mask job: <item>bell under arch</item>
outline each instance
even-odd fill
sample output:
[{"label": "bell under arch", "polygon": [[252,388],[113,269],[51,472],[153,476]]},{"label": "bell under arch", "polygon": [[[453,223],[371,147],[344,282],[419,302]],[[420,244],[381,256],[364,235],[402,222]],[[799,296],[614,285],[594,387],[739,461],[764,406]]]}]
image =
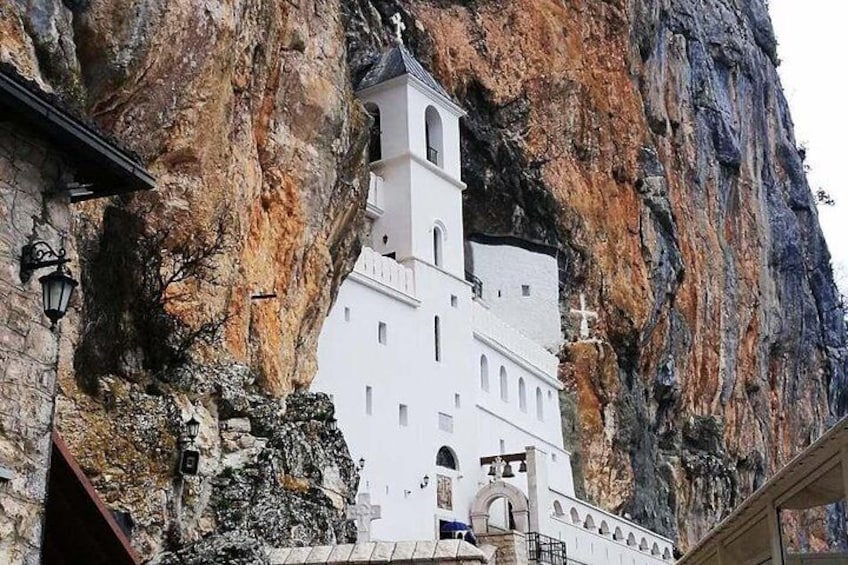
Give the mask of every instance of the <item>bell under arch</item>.
[{"label": "bell under arch", "polygon": [[495,481],[485,486],[479,490],[472,504],[471,513],[472,528],[475,533],[487,533],[489,528],[489,509],[492,503],[500,499],[506,499],[511,506],[515,530],[521,532],[529,532],[529,502],[525,494],[517,488],[503,481]]}]

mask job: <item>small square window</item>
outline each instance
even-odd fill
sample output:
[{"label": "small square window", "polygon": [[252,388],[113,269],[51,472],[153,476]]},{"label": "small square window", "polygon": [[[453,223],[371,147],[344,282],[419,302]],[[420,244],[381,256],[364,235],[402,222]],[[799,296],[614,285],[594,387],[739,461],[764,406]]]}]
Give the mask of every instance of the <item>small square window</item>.
[{"label": "small square window", "polygon": [[453,422],[453,418],[450,414],[440,413],[438,415],[438,424],[439,430],[444,431],[449,433],[453,433],[454,429]]},{"label": "small square window", "polygon": [[522,296],[526,296],[524,297],[530,296],[530,286],[528,285],[522,285],[521,288]]},{"label": "small square window", "polygon": [[455,409],[456,408],[460,408],[461,406],[461,398],[459,393],[455,393],[454,398]]},{"label": "small square window", "polygon": [[399,417],[399,425],[404,427],[408,426],[408,407],[404,404],[400,404],[398,413]]},{"label": "small square window", "polygon": [[347,322],[351,321],[350,320],[350,309],[349,307],[345,307],[344,310],[344,320]]},{"label": "small square window", "polygon": [[451,306],[455,308],[459,307],[458,306],[458,297],[455,295],[451,295],[450,300]]},{"label": "small square window", "polygon": [[387,345],[387,325],[383,322],[378,322],[378,341],[380,344]]}]

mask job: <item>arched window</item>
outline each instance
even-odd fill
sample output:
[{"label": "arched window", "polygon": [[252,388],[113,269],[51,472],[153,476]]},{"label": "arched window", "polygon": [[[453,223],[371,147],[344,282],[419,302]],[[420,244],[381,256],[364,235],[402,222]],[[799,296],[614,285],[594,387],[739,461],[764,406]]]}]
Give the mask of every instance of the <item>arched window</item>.
[{"label": "arched window", "polygon": [[636,540],[635,536],[631,531],[628,535],[627,540],[627,545],[630,546],[636,546]]},{"label": "arched window", "polygon": [[489,390],[488,367],[488,361],[485,355],[481,355],[480,360],[480,383],[481,389],[488,392]]},{"label": "arched window", "polygon": [[576,508],[571,508],[570,512],[570,516],[572,523],[576,524],[580,524],[580,519],[579,514]]},{"label": "arched window", "polygon": [[544,417],[543,395],[540,387],[537,387],[535,397],[536,395],[536,416],[539,421],[543,421]]},{"label": "arched window", "polygon": [[436,462],[437,466],[458,471],[458,468],[455,454],[448,446],[443,446],[437,451]]},{"label": "arched window", "polygon": [[583,525],[584,528],[590,530],[595,530],[596,526],[595,527],[595,522],[592,516],[588,514],[587,515]]},{"label": "arched window", "polygon": [[442,126],[442,121],[438,112],[434,106],[428,106],[425,112],[425,134],[426,152],[427,160],[438,166],[442,166],[443,159],[442,148],[443,137]]},{"label": "arched window", "polygon": [[608,525],[606,521],[602,519],[602,521],[599,528],[599,532],[601,535],[608,536],[610,535],[610,530]]},{"label": "arched window", "polygon": [[564,512],[561,503],[558,501],[554,501],[553,506],[555,516],[559,516],[557,517],[563,516]]},{"label": "arched window", "polygon": [[654,556],[658,556],[661,554],[661,550],[656,542],[654,542],[651,548],[651,554]]},{"label": "arched window", "polygon": [[444,235],[442,229],[438,226],[434,226],[433,231],[433,261],[436,266],[441,267],[443,262],[443,243]]},{"label": "arched window", "polygon": [[505,367],[501,366],[500,369],[500,397],[503,402],[508,402],[509,398],[508,390],[507,373]]},{"label": "arched window", "polygon": [[364,107],[372,119],[369,138],[369,162],[374,162],[382,159],[381,134],[381,119],[379,107],[372,103],[368,103]]},{"label": "arched window", "polygon": [[527,410],[526,388],[524,379],[519,377],[518,387],[519,401],[519,407],[522,412],[526,412]]},{"label": "arched window", "polygon": [[648,551],[649,548],[647,540],[643,537],[640,542],[639,547],[640,551]]},{"label": "arched window", "polygon": [[434,353],[435,361],[440,362],[441,360],[441,335],[440,320],[439,316],[434,316]]}]

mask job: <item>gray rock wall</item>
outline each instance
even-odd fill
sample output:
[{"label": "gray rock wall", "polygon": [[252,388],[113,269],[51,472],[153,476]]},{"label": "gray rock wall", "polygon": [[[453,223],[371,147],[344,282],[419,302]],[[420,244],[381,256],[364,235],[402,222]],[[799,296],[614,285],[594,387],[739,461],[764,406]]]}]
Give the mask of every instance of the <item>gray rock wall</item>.
[{"label": "gray rock wall", "polygon": [[[57,248],[61,231],[67,232],[70,224],[68,203],[64,198],[48,196],[66,169],[58,158],[56,151],[31,132],[0,117],[0,305],[0,448],[0,466],[11,470],[15,477],[8,483],[0,485],[0,564],[39,564],[45,495],[51,448],[51,437],[59,346],[58,334],[51,333],[49,320],[43,314],[41,287],[37,279],[46,271],[36,272],[27,283],[22,283],[19,270],[21,247],[36,240],[42,240]],[[75,257],[69,241],[67,245],[71,258]]]}]

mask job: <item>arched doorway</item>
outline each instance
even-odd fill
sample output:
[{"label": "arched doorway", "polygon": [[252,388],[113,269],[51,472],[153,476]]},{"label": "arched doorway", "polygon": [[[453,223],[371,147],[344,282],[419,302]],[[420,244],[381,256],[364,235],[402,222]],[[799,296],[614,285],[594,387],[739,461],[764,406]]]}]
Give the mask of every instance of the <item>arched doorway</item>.
[{"label": "arched doorway", "polygon": [[472,527],[475,534],[484,534],[490,532],[490,509],[494,503],[504,500],[509,511],[510,517],[509,528],[521,532],[527,532],[529,528],[529,503],[527,497],[517,488],[502,481],[495,481],[482,488],[477,494],[472,505],[471,513]]}]

